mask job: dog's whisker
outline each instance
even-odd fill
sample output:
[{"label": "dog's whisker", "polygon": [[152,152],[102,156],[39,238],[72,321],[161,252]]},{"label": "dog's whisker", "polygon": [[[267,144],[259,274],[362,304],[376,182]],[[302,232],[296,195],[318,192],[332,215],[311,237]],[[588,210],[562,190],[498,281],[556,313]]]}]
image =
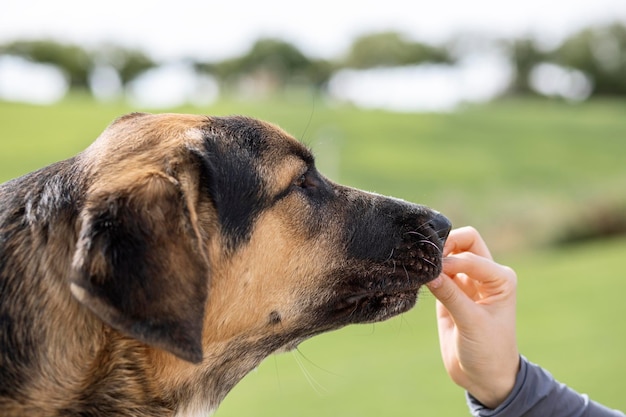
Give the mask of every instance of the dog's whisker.
[{"label": "dog's whisker", "polygon": [[296,347],[295,351],[305,360],[310,364],[314,366],[314,367],[331,375],[338,376],[342,376],[327,369],[322,367],[313,361],[309,358],[301,351],[299,347]]},{"label": "dog's whisker", "polygon": [[317,395],[321,396],[328,393],[328,391],[322,384],[318,382],[304,365],[294,350],[293,355],[295,360],[303,374],[306,380]]},{"label": "dog's whisker", "polygon": [[424,239],[428,238],[423,234],[419,232],[415,231],[408,231],[404,233],[407,234],[412,235],[416,235]]},{"label": "dog's whisker", "polygon": [[315,106],[316,102],[316,98],[314,95],[311,111],[306,125],[300,137],[301,142],[305,142],[305,138],[308,130],[310,126],[316,109]]},{"label": "dog's whisker", "polygon": [[277,383],[280,389],[282,390],[282,386],[281,381],[278,364],[277,361],[277,356],[272,354],[274,361],[273,360],[276,377]]},{"label": "dog's whisker", "polygon": [[414,235],[423,238],[418,241],[418,243],[423,243],[429,245],[433,247],[438,251],[436,252],[441,252],[442,250],[431,240],[430,239],[438,235],[440,231],[435,231],[428,236],[416,231],[407,231],[409,232],[405,232],[405,234]]},{"label": "dog's whisker", "polygon": [[434,263],[428,259],[427,258],[423,258],[422,260],[427,263],[434,267],[436,269],[439,267]]},{"label": "dog's whisker", "polygon": [[385,261],[385,262],[389,262],[388,261],[393,259],[395,248],[392,248],[389,256]]},{"label": "dog's whisker", "polygon": [[438,253],[441,253],[442,250],[436,244],[429,240],[422,240],[417,243],[421,243],[426,244],[435,248]]},{"label": "dog's whisker", "polygon": [[406,315],[405,314],[401,314],[403,315],[400,315],[401,321],[401,325],[405,325],[412,329],[413,327],[410,322],[406,319]]}]

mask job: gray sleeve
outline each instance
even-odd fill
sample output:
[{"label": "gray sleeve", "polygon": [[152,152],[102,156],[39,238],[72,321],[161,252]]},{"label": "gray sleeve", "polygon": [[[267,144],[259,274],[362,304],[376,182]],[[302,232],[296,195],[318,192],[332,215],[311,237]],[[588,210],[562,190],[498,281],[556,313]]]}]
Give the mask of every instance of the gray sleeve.
[{"label": "gray sleeve", "polygon": [[508,398],[499,406],[495,409],[488,409],[468,393],[466,393],[466,399],[472,415],[476,417],[607,417],[625,417],[624,413],[617,410],[612,410],[589,399],[587,395],[577,393],[565,385],[555,380],[551,374],[539,366],[531,363],[521,356],[520,363],[520,368],[514,388]]}]

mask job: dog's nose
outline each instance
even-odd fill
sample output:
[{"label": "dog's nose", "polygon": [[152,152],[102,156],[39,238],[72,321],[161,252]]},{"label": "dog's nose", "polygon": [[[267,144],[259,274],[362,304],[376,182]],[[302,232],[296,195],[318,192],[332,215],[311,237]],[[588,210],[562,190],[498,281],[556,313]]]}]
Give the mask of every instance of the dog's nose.
[{"label": "dog's nose", "polygon": [[448,236],[452,226],[450,220],[440,213],[436,213],[430,221],[429,224],[436,233],[442,243],[443,244]]}]

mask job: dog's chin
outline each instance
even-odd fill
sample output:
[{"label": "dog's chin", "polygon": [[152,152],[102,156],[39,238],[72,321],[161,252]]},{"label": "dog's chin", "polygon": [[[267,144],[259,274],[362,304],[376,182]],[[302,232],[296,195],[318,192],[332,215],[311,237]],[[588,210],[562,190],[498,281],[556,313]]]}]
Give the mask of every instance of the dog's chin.
[{"label": "dog's chin", "polygon": [[381,290],[363,291],[357,292],[337,298],[322,309],[323,314],[314,314],[315,319],[314,324],[304,331],[292,334],[271,352],[275,354],[287,352],[296,349],[300,343],[316,335],[351,324],[358,324],[371,323],[383,321],[403,313],[411,309],[416,303],[420,286],[413,286],[405,289],[386,292]]},{"label": "dog's chin", "polygon": [[424,271],[416,272],[400,266],[401,273],[396,269],[385,271],[379,270],[375,272],[352,277],[347,284],[335,291],[335,296],[329,306],[332,318],[341,324],[368,323],[382,321],[406,312],[415,306],[420,288],[439,274],[441,268],[436,268],[425,273]]},{"label": "dog's chin", "polygon": [[343,318],[348,323],[372,323],[385,320],[408,311],[416,305],[419,288],[414,288],[403,291],[388,293],[381,291],[377,291],[357,293],[340,300],[334,308],[336,316]]},{"label": "dog's chin", "polygon": [[341,299],[334,306],[334,315],[347,323],[369,323],[383,321],[410,310],[416,303],[419,291],[419,287],[414,288],[409,288],[400,291],[388,292],[381,290],[358,292]]}]

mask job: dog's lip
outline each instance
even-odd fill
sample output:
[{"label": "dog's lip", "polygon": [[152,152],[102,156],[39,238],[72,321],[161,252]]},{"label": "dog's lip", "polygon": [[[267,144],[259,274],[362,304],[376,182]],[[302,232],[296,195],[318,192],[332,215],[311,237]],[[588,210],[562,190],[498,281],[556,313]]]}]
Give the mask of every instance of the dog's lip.
[{"label": "dog's lip", "polygon": [[421,284],[407,286],[394,288],[382,288],[367,290],[360,290],[354,291],[339,299],[335,306],[336,311],[341,312],[339,311],[351,310],[373,300],[386,300],[389,302],[405,300],[409,298],[415,299],[421,287]]},{"label": "dog's lip", "polygon": [[417,269],[406,264],[398,262],[392,266],[385,266],[381,268],[375,268],[362,274],[356,274],[352,279],[348,280],[343,292],[348,295],[343,299],[359,299],[365,297],[390,295],[408,292],[417,292],[425,284],[433,280],[440,274],[441,268],[441,263],[438,265],[429,262],[429,264],[435,266],[435,270],[426,273],[420,268]]},{"label": "dog's lip", "polygon": [[422,285],[413,285],[413,286],[393,288],[394,289],[378,289],[364,290],[356,292],[344,298],[345,303],[350,303],[357,302],[365,298],[376,297],[393,296],[398,294],[407,293],[418,292],[421,286]]},{"label": "dog's lip", "polygon": [[371,306],[378,306],[380,315],[371,310],[367,315],[372,314],[376,319],[363,321],[379,321],[408,310],[415,304],[420,290],[422,286],[436,278],[440,272],[440,266],[426,274],[421,268],[417,269],[401,263],[397,263],[392,267],[375,268],[363,274],[355,274],[351,279],[345,280],[341,289],[337,291],[333,308],[335,314],[352,316],[358,311],[362,309],[368,310]]}]

